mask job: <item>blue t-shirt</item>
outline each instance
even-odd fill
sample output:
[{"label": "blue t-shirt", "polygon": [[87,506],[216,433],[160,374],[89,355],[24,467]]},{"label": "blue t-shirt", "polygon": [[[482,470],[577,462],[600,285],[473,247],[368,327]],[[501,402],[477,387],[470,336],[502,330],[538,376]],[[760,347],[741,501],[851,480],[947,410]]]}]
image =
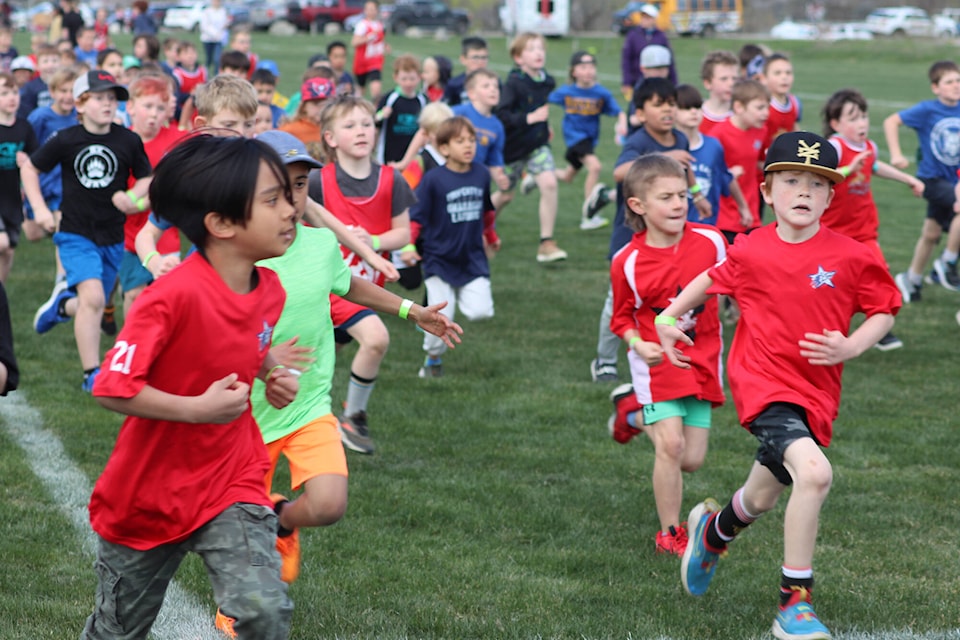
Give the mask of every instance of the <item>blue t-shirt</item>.
[{"label": "blue t-shirt", "polygon": [[562,123],[563,137],[568,148],[586,139],[590,139],[595,147],[600,140],[600,115],[617,116],[622,112],[611,93],[604,86],[597,84],[589,88],[580,87],[575,84],[568,84],[559,87],[550,93],[547,101],[564,107],[564,117]]},{"label": "blue t-shirt", "polygon": [[692,167],[697,182],[711,207],[712,215],[702,220],[691,197],[689,203],[688,220],[705,224],[716,225],[721,195],[730,196],[729,186],[732,178],[724,159],[724,151],[722,146],[716,138],[702,135],[700,145],[695,148],[691,146],[689,150],[695,159]]},{"label": "blue t-shirt", "polygon": [[96,68],[97,64],[98,51],[94,49],[87,51],[82,50],[79,45],[74,48],[74,52],[78,63],[85,64],[91,68],[91,69]]},{"label": "blue t-shirt", "polygon": [[[50,106],[36,108],[28,117],[28,121],[33,128],[38,141],[42,146],[56,132],[71,126],[78,124],[75,108],[68,115],[60,115],[53,111]],[[51,171],[40,174],[39,179],[42,194],[49,207],[54,210],[59,208],[62,197],[61,167],[58,163]],[[28,216],[32,217],[32,208],[26,199],[24,203]]]},{"label": "blue t-shirt", "polygon": [[[663,146],[651,137],[644,128],[640,128],[628,137],[614,167],[630,162],[643,155],[679,149],[688,151],[689,145],[687,137],[677,129],[673,130],[675,144],[669,147]],[[610,249],[607,259],[612,259],[613,255],[629,242],[634,235],[634,231],[624,223],[624,213],[625,201],[623,196],[622,183],[617,183],[617,208],[611,236]]]},{"label": "blue t-shirt", "polygon": [[917,174],[918,178],[944,178],[954,185],[958,180],[957,171],[960,166],[960,104],[950,107],[937,100],[927,100],[898,113],[905,126],[915,129],[919,140],[920,155]]},{"label": "blue t-shirt", "polygon": [[410,219],[421,225],[419,240],[422,245],[422,264],[424,277],[436,276],[453,287],[461,287],[480,277],[489,277],[489,266],[483,243],[484,213],[494,209],[490,200],[490,172],[481,164],[474,162],[466,173],[454,172],[446,166],[440,166],[426,173],[416,189],[417,202],[410,207]]},{"label": "blue t-shirt", "polygon": [[455,106],[452,110],[456,116],[466,117],[475,126],[477,137],[477,146],[475,162],[488,167],[504,167],[503,152],[505,136],[503,123],[494,115],[485,116],[479,113],[469,100]]},{"label": "blue t-shirt", "polygon": [[49,106],[52,102],[52,97],[46,83],[38,76],[25,84],[20,90],[20,105],[18,109],[17,116],[27,119],[34,110],[39,107]]}]

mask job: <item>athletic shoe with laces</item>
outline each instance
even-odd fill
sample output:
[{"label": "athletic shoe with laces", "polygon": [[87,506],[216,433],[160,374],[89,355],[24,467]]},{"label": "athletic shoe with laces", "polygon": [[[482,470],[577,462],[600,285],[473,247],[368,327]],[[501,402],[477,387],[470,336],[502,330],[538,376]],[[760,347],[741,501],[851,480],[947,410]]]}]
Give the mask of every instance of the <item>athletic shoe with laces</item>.
[{"label": "athletic shoe with laces", "polygon": [[67,322],[71,317],[62,312],[62,307],[69,299],[76,297],[76,293],[67,288],[67,282],[64,280],[56,282],[50,297],[38,310],[35,315],[33,323],[35,331],[39,334],[43,334],[47,332],[59,323]]},{"label": "athletic shoe with laces", "polygon": [[233,626],[237,620],[222,613],[218,607],[215,618],[215,628],[229,638],[237,638],[237,634],[234,630]]},{"label": "athletic shoe with laces", "polygon": [[694,507],[689,514],[688,521],[693,527],[681,564],[681,580],[686,591],[691,595],[698,596],[705,594],[715,573],[717,562],[721,553],[710,551],[706,545],[705,535],[708,527],[712,525],[714,514],[720,511],[720,506],[712,499],[707,499]]},{"label": "athletic shoe with laces", "polygon": [[531,174],[527,173],[523,177],[520,184],[520,190],[521,194],[525,196],[529,194],[537,188],[535,177]]},{"label": "athletic shoe with laces", "polygon": [[579,227],[582,230],[588,231],[603,228],[609,225],[609,220],[602,216],[596,215],[589,218],[582,218]]},{"label": "athletic shoe with laces", "polygon": [[92,393],[96,378],[99,373],[100,368],[98,367],[88,374],[84,374],[84,378],[82,384],[82,390],[88,393]]},{"label": "athletic shoe with laces", "polygon": [[345,415],[340,418],[339,423],[339,430],[342,442],[345,447],[356,452],[364,454],[373,454],[375,449],[374,444],[369,436],[367,421],[367,415],[365,411],[361,411],[351,415]]},{"label": "athletic shoe with laces", "polygon": [[[600,210],[610,202],[608,195],[609,191],[604,183],[598,183],[591,191],[584,203],[582,207],[582,217],[585,221],[594,218]],[[584,228],[582,222],[580,228]]]},{"label": "athletic shoe with laces", "polygon": [[537,254],[537,261],[541,263],[550,263],[564,260],[568,257],[567,253],[560,248],[554,240],[545,240],[540,243]]},{"label": "athletic shoe with laces", "polygon": [[668,532],[658,531],[655,540],[655,549],[657,554],[668,554],[682,557],[688,545],[688,535],[685,526],[682,524],[677,528],[671,525]]},{"label": "athletic shoe with laces", "polygon": [[885,336],[880,339],[873,347],[881,351],[889,351],[902,348],[903,344],[901,340],[895,336],[892,332],[888,332]]},{"label": "athletic shoe with laces", "polygon": [[429,378],[439,378],[443,376],[443,369],[442,362],[438,360],[431,362],[429,357],[426,357],[422,366],[418,372],[418,377],[426,379]]},{"label": "athletic shoe with laces", "polygon": [[[294,529],[290,536],[277,537],[276,548],[281,557],[281,580],[288,584],[293,583],[297,578],[299,574],[300,564],[300,550],[298,529]],[[273,501],[275,511],[280,503],[290,503],[285,496],[275,493],[270,495],[270,499]]]},{"label": "athletic shoe with laces", "polygon": [[947,262],[941,258],[934,259],[933,266],[933,270],[937,276],[938,284],[951,291],[960,291],[960,276],[957,271],[957,262]]},{"label": "athletic shoe with laces", "polygon": [[630,425],[627,418],[630,413],[639,412],[642,408],[636,397],[631,383],[624,383],[613,390],[610,395],[615,410],[608,420],[608,431],[613,439],[618,443],[625,444],[641,432],[642,428]]},{"label": "athletic shoe with laces", "polygon": [[940,284],[940,280],[938,275],[935,270],[931,269],[931,270],[924,278],[924,284],[938,285]]},{"label": "athletic shoe with laces", "polygon": [[772,628],[772,632],[775,637],[781,640],[831,640],[832,636],[826,626],[822,624],[815,612],[809,599],[809,592],[801,587],[791,598],[786,607],[779,607]]},{"label": "athletic shoe with laces", "polygon": [[921,295],[922,283],[919,285],[914,285],[910,280],[907,272],[902,272],[895,275],[895,282],[902,295],[902,299],[904,304],[921,301]]},{"label": "athletic shoe with laces", "polygon": [[104,334],[108,336],[116,336],[118,328],[115,317],[115,305],[109,305],[104,308],[101,320],[101,329]]},{"label": "athletic shoe with laces", "polygon": [[615,382],[619,379],[616,366],[615,364],[605,363],[601,363],[595,357],[590,364],[590,371],[593,382]]}]

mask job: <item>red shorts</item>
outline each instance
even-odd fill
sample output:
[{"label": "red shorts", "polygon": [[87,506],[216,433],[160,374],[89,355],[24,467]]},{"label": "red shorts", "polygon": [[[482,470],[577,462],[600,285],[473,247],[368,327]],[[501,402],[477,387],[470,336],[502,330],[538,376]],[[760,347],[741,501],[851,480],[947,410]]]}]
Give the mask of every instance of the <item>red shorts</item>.
[{"label": "red shorts", "polygon": [[335,328],[339,327],[347,323],[352,318],[360,313],[371,312],[369,308],[352,302],[331,293],[330,298],[330,310],[332,322]]}]

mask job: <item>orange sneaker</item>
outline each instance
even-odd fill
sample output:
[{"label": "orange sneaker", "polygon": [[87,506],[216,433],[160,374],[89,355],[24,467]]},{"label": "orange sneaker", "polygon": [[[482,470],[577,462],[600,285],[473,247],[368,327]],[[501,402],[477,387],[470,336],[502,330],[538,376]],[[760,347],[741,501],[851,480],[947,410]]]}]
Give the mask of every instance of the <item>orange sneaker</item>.
[{"label": "orange sneaker", "polygon": [[[277,537],[276,548],[280,555],[282,560],[281,573],[281,578],[285,583],[290,584],[296,580],[299,574],[300,560],[300,551],[298,531],[295,529],[291,535],[284,537]],[[271,494],[270,498],[275,504],[288,501],[285,497],[279,494]]]},{"label": "orange sneaker", "polygon": [[221,632],[229,638],[237,638],[237,633],[234,631],[233,626],[236,621],[236,619],[226,616],[218,608],[215,617],[215,626],[217,630]]},{"label": "orange sneaker", "polygon": [[669,532],[658,532],[656,536],[656,552],[659,554],[670,554],[678,556],[683,556],[688,543],[688,535],[684,523],[677,527],[671,526]]}]

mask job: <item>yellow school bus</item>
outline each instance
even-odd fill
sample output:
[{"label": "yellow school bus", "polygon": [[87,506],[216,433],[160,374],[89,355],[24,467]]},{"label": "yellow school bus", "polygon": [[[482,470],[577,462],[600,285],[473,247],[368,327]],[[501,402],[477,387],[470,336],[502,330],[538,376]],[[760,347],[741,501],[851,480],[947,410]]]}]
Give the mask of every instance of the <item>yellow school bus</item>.
[{"label": "yellow school bus", "polygon": [[[651,2],[659,8],[657,27],[664,31],[685,35],[699,35],[705,37],[710,37],[716,34],[742,30],[743,16],[743,0],[662,0]],[[639,25],[640,8],[645,2],[631,0],[626,7],[615,15],[615,23],[618,16],[622,16],[619,30],[623,32],[633,26]]]}]

